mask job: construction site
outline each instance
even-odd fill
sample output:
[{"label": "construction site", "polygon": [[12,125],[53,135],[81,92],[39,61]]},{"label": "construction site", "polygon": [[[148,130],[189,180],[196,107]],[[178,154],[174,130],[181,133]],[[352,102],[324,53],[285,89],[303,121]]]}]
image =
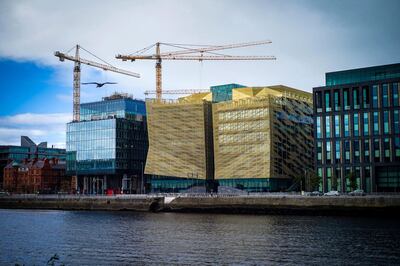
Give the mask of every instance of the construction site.
[{"label": "construction site", "polygon": [[[77,45],[66,53],[56,52],[55,56],[62,60],[74,61],[73,102],[73,121],[67,126],[67,173],[75,178],[78,192],[91,194],[165,192],[205,192],[230,191],[264,192],[269,191],[286,191],[292,184],[294,179],[313,167],[312,94],[282,85],[274,86],[250,87],[239,84],[212,85],[209,90],[162,90],[162,60],[224,61],[245,60],[275,60],[275,56],[243,56],[220,54],[222,50],[270,44],[271,40],[237,44],[204,46],[184,44],[156,43],[129,55],[116,55],[117,59],[124,61],[155,60],[156,91],[147,90],[145,96],[155,94],[155,98],[146,98],[145,102],[124,94],[117,93],[98,102],[80,104],[80,84],[96,84],[97,88],[113,82],[80,83],[80,64],[137,78],[141,76],[137,73],[117,68],[104,61],[100,63],[81,58],[80,51],[91,52]],[[174,99],[164,99],[164,95],[179,95]],[[161,47],[175,48],[175,51],[161,51]],[[67,54],[75,48],[75,55]],[[155,48],[155,53],[148,52]]]}]

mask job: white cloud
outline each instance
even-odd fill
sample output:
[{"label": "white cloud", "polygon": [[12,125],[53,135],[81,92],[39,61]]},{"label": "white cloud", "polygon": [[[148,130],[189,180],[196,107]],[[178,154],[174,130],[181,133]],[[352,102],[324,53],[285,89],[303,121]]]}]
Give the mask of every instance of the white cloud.
[{"label": "white cloud", "polygon": [[[323,19],[311,9],[302,8],[295,4],[275,2],[253,2],[247,5],[245,1],[137,1],[120,1],[116,4],[108,1],[65,1],[61,9],[59,1],[16,1],[2,2],[2,12],[0,20],[0,32],[3,40],[8,40],[0,43],[0,56],[20,60],[32,60],[43,64],[57,67],[60,72],[58,81],[67,86],[72,86],[72,62],[60,62],[52,55],[55,50],[66,51],[77,43],[90,50],[113,65],[142,74],[142,78],[138,79],[108,72],[99,72],[87,67],[82,69],[82,80],[117,81],[118,85],[111,87],[117,90],[131,93],[138,98],[144,98],[143,90],[154,89],[155,85],[154,61],[123,62],[115,59],[114,55],[131,53],[158,41],[164,42],[214,44],[232,43],[272,38],[273,44],[268,46],[237,50],[236,54],[274,55],[278,56],[278,61],[254,62],[195,62],[163,61],[163,83],[165,89],[175,89],[196,88],[231,82],[253,85],[267,85],[281,83],[310,90],[312,85],[322,85],[324,64],[317,71],[310,66],[322,61],[320,57],[310,60],[316,40],[328,39],[331,25],[327,25]],[[92,93],[98,99],[105,95],[106,90],[99,90]],[[82,102],[93,99],[82,96]],[[330,45],[339,45],[333,38]],[[313,31],[303,30],[312,25]],[[85,91],[90,89],[82,86],[81,90]],[[91,57],[83,52],[82,56]]]},{"label": "white cloud", "polygon": [[[213,85],[235,82],[251,86],[282,84],[309,91],[315,86],[324,85],[324,73],[328,71],[397,62],[400,58],[398,51],[400,34],[395,12],[398,8],[398,1],[386,1],[384,6],[378,1],[370,1],[363,6],[357,1],[265,1],[203,0],[193,1],[171,0],[95,1],[55,1],[47,0],[35,1],[21,0],[17,1],[3,0],[0,4],[0,58],[34,61],[39,64],[53,67],[56,71],[53,84],[70,90],[56,93],[61,104],[72,106],[72,76],[73,62],[61,62],[53,55],[54,51],[66,51],[78,43],[115,66],[141,74],[142,78],[138,79],[110,72],[105,72],[82,66],[81,81],[115,81],[119,84],[108,87],[99,88],[81,86],[81,102],[96,101],[116,90],[132,94],[137,98],[144,98],[143,91],[155,89],[155,61],[123,62],[115,59],[115,54],[128,54],[158,41],[177,43],[220,44],[269,39],[273,41],[271,45],[232,50],[233,54],[250,55],[276,55],[277,61],[251,62],[201,62],[163,61],[163,89],[179,89],[206,88]],[[82,57],[93,59],[90,55],[82,51]]]},{"label": "white cloud", "polygon": [[44,114],[25,113],[11,116],[0,116],[0,144],[5,145],[20,145],[20,136],[25,135],[30,137],[37,143],[43,142],[47,141],[49,146],[53,145],[56,147],[65,148],[66,123],[71,122],[71,114],[62,113]]}]

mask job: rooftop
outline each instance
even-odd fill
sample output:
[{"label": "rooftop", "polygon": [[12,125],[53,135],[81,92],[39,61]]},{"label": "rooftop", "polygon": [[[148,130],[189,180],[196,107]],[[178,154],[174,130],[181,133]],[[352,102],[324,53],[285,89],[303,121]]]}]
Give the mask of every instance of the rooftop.
[{"label": "rooftop", "polygon": [[355,69],[345,70],[341,71],[329,72],[325,74],[326,80],[326,86],[330,86],[348,84],[357,83],[387,79],[396,78],[400,78],[400,63],[396,64],[392,64],[376,66]]}]

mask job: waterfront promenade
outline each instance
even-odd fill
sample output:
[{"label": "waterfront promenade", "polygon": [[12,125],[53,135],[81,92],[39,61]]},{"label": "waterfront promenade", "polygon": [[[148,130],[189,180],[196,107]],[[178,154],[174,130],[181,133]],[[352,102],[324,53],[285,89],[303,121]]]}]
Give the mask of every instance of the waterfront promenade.
[{"label": "waterfront promenade", "polygon": [[100,195],[34,195],[30,194],[12,195],[4,195],[0,197],[0,208],[21,209],[46,209],[69,210],[99,210],[120,211],[124,210],[148,212],[201,212],[234,213],[281,214],[334,215],[340,214],[349,215],[394,215],[400,211],[400,194],[379,194],[363,196],[354,196],[344,195],[335,197],[321,196],[303,196],[299,194],[287,193],[255,193],[242,195],[230,194],[160,194],[104,196]]}]

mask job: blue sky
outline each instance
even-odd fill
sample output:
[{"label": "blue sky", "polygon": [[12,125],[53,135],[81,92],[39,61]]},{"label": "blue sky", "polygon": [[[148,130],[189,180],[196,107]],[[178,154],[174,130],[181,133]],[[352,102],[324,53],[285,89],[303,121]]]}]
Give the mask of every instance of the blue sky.
[{"label": "blue sky", "polygon": [[[116,81],[117,85],[97,89],[91,86],[81,86],[82,102],[99,100],[115,90],[132,94],[137,98],[144,98],[143,91],[155,88],[154,62],[120,62],[113,57],[117,54],[128,54],[158,41],[176,43],[222,44],[270,39],[273,44],[237,50],[231,53],[242,55],[273,55],[277,57],[277,61],[253,62],[163,62],[163,89],[192,89],[233,82],[253,86],[282,84],[309,91],[324,84],[324,72],[400,62],[400,15],[400,0],[375,1],[371,0],[336,0],[261,1],[219,0],[187,1],[179,0],[163,1],[159,0],[111,1],[100,0],[94,5],[92,1],[52,1],[2,0],[0,4],[0,88],[0,144],[18,144],[20,135],[29,135],[35,142],[46,141],[61,147],[65,146],[65,123],[72,118],[72,62],[60,62],[53,56],[54,50],[66,51],[77,43],[116,66],[142,74],[142,78],[138,79],[111,73],[98,71],[88,67],[82,67],[82,81]],[[87,53],[82,56],[92,59]]]}]

